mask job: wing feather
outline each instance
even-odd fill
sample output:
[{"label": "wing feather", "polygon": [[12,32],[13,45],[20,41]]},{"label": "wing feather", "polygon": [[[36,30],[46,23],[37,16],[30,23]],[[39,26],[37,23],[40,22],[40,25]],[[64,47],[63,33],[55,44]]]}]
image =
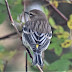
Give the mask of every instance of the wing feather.
[{"label": "wing feather", "polygon": [[[49,33],[41,33],[34,31],[30,29],[26,26],[24,25],[23,29],[23,33],[25,38],[31,47],[33,51],[35,51],[40,52],[45,50],[45,48],[46,50],[50,42],[50,40],[52,36],[52,31]],[[36,44],[38,44],[39,45],[38,49],[36,48]]]}]

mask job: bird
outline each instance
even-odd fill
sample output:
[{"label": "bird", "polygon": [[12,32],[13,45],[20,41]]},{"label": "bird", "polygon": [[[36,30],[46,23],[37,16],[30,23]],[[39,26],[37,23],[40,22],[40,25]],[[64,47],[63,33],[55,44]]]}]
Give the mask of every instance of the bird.
[{"label": "bird", "polygon": [[28,14],[30,19],[27,21],[26,22],[24,25],[22,31],[23,29],[22,34],[22,41],[24,45],[32,50],[33,54],[33,60],[32,61],[33,65],[37,65],[38,63],[39,66],[43,66],[43,63],[42,54],[48,47],[50,43],[50,41],[52,37],[52,32],[51,27],[45,14],[41,11],[37,9],[33,9],[33,10],[28,11],[30,12],[26,12],[24,13]]}]

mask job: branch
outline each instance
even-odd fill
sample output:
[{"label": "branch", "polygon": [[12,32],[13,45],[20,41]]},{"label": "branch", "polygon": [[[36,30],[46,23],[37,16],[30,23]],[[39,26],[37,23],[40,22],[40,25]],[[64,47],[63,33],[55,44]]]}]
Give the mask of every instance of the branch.
[{"label": "branch", "polygon": [[[30,56],[31,54],[28,48],[26,48],[26,72],[27,72],[27,66],[28,68],[27,63],[27,50]],[[23,0],[24,4],[24,20],[26,24],[26,22],[25,11],[26,6],[25,3],[27,1]]]},{"label": "branch", "polygon": [[[0,40],[3,40],[11,37],[12,36],[17,35],[17,32],[13,32],[13,33],[8,34],[2,37],[0,37]],[[23,30],[19,31],[21,34],[22,31]]]},{"label": "branch", "polygon": [[62,17],[65,21],[68,21],[68,18],[63,15],[58,9],[47,0],[44,0],[49,3],[52,8]]},{"label": "branch", "polygon": [[40,72],[44,72],[43,71],[39,65],[36,65],[37,67],[40,71]]},{"label": "branch", "polygon": [[14,25],[14,21],[11,15],[10,9],[8,4],[7,0],[5,0],[5,2],[7,9],[10,21],[11,21],[11,23],[15,29],[19,37],[21,38],[21,36],[15,24]]}]

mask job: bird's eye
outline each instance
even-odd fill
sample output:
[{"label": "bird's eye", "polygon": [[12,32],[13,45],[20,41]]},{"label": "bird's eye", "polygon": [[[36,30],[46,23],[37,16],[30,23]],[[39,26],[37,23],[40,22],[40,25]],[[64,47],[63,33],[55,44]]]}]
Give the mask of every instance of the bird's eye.
[{"label": "bird's eye", "polygon": [[32,12],[31,14],[30,12],[30,17],[33,16]]}]

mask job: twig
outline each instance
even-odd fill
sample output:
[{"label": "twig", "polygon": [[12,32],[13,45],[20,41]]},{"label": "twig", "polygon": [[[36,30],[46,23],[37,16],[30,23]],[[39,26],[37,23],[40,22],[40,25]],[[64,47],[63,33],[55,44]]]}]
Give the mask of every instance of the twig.
[{"label": "twig", "polygon": [[14,23],[13,18],[12,18],[9,6],[7,0],[5,0],[5,2],[7,9],[10,21],[11,21],[11,23],[15,29],[18,34],[18,35],[21,39],[21,36],[15,24]]},{"label": "twig", "polygon": [[39,65],[36,65],[37,67],[40,71],[40,72],[44,72],[43,71]]},{"label": "twig", "polygon": [[[17,32],[13,32],[13,33],[8,34],[4,36],[0,37],[0,40],[3,40],[11,37],[12,36],[17,35]],[[21,34],[22,31],[23,30],[19,31]]]},{"label": "twig", "polygon": [[47,0],[44,1],[47,1],[54,10],[66,21],[68,21],[68,18],[63,15],[54,5],[50,4],[51,3]]},{"label": "twig", "polygon": [[27,72],[27,50],[26,52],[26,72]]},{"label": "twig", "polygon": [[31,54],[31,53],[28,48],[25,47],[31,59],[33,60],[33,58]]},{"label": "twig", "polygon": [[7,59],[4,65],[3,72],[7,71],[6,70],[6,66],[7,67],[8,62]]}]

